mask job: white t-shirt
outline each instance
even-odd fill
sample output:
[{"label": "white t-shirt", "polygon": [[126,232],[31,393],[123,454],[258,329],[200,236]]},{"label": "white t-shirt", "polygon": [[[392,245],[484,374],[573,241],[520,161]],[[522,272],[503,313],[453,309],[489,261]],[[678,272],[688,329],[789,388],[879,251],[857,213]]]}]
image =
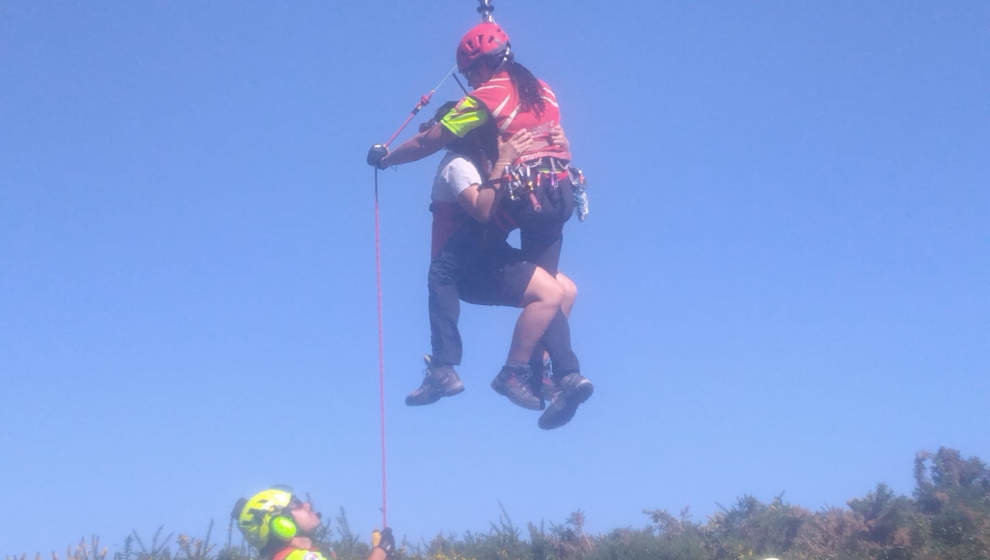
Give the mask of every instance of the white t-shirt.
[{"label": "white t-shirt", "polygon": [[434,180],[431,197],[432,201],[437,202],[457,203],[457,198],[460,193],[471,185],[480,185],[482,181],[477,167],[468,159],[449,150],[440,163]]}]

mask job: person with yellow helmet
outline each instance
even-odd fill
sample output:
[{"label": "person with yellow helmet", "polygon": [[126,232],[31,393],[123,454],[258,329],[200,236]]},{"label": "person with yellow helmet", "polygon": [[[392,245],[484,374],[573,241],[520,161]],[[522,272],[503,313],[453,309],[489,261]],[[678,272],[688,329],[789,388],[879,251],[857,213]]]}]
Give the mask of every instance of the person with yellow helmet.
[{"label": "person with yellow helmet", "polygon": [[[313,510],[310,503],[295,496],[291,490],[283,486],[275,486],[257,493],[248,498],[242,498],[237,501],[231,514],[246,541],[258,550],[260,560],[328,560],[327,555],[317,547],[313,540],[314,531],[321,526],[321,514]],[[375,531],[372,536],[372,549],[367,560],[385,560],[394,550],[395,544],[391,529],[387,527],[381,531]],[[332,551],[325,551],[333,559]]]}]

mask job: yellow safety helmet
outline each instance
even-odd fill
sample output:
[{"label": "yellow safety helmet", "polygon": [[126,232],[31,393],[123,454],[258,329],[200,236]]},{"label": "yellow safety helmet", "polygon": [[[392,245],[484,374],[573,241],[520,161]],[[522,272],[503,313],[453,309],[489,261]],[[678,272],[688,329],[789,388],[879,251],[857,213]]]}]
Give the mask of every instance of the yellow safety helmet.
[{"label": "yellow safety helmet", "polygon": [[248,542],[260,550],[270,542],[272,536],[283,541],[290,541],[297,533],[297,528],[288,510],[293,501],[297,501],[289,489],[276,487],[261,491],[247,499],[241,498],[235,506],[231,516],[236,519],[238,527]]}]

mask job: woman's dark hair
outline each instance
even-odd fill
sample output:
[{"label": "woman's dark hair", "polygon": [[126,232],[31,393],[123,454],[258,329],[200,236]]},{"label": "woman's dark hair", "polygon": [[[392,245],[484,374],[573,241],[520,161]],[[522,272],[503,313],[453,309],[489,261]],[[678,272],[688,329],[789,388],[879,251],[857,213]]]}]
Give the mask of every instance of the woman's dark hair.
[{"label": "woman's dark hair", "polygon": [[507,59],[506,64],[506,69],[519,96],[520,104],[520,110],[524,112],[531,111],[539,115],[544,111],[545,106],[542,97],[542,87],[538,79],[524,66],[519,63],[514,61],[514,57],[510,54]]},{"label": "woman's dark hair", "polygon": [[482,159],[487,159],[486,164],[478,168],[483,171],[489,170],[498,158],[498,130],[494,118],[489,118],[485,123],[470,133],[478,135],[477,143],[480,149]]},{"label": "woman's dark hair", "polygon": [[474,163],[482,177],[488,172],[498,156],[497,129],[494,118],[488,118],[485,123],[469,132],[462,138],[458,138],[448,145],[448,149],[468,158]]}]

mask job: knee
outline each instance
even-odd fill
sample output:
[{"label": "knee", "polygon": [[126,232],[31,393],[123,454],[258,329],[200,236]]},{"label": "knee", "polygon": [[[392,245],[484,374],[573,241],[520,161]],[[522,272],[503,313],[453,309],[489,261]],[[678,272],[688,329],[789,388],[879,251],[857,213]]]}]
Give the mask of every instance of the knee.
[{"label": "knee", "polygon": [[573,305],[578,293],[578,289],[575,283],[568,277],[562,273],[558,273],[556,277],[557,281],[561,288],[562,292],[562,304],[568,308]]},{"label": "knee", "polygon": [[559,307],[565,302],[565,291],[562,286],[547,275],[551,281],[543,283],[540,288],[540,301],[547,306]]},{"label": "knee", "polygon": [[554,291],[554,293],[552,296],[552,304],[557,307],[561,307],[565,303],[566,299],[566,293],[563,289],[558,287],[558,289]]},{"label": "knee", "polygon": [[544,270],[540,268],[536,268],[527,288],[525,297],[526,303],[531,302],[550,307],[558,307],[563,303],[564,291],[557,281]]}]

